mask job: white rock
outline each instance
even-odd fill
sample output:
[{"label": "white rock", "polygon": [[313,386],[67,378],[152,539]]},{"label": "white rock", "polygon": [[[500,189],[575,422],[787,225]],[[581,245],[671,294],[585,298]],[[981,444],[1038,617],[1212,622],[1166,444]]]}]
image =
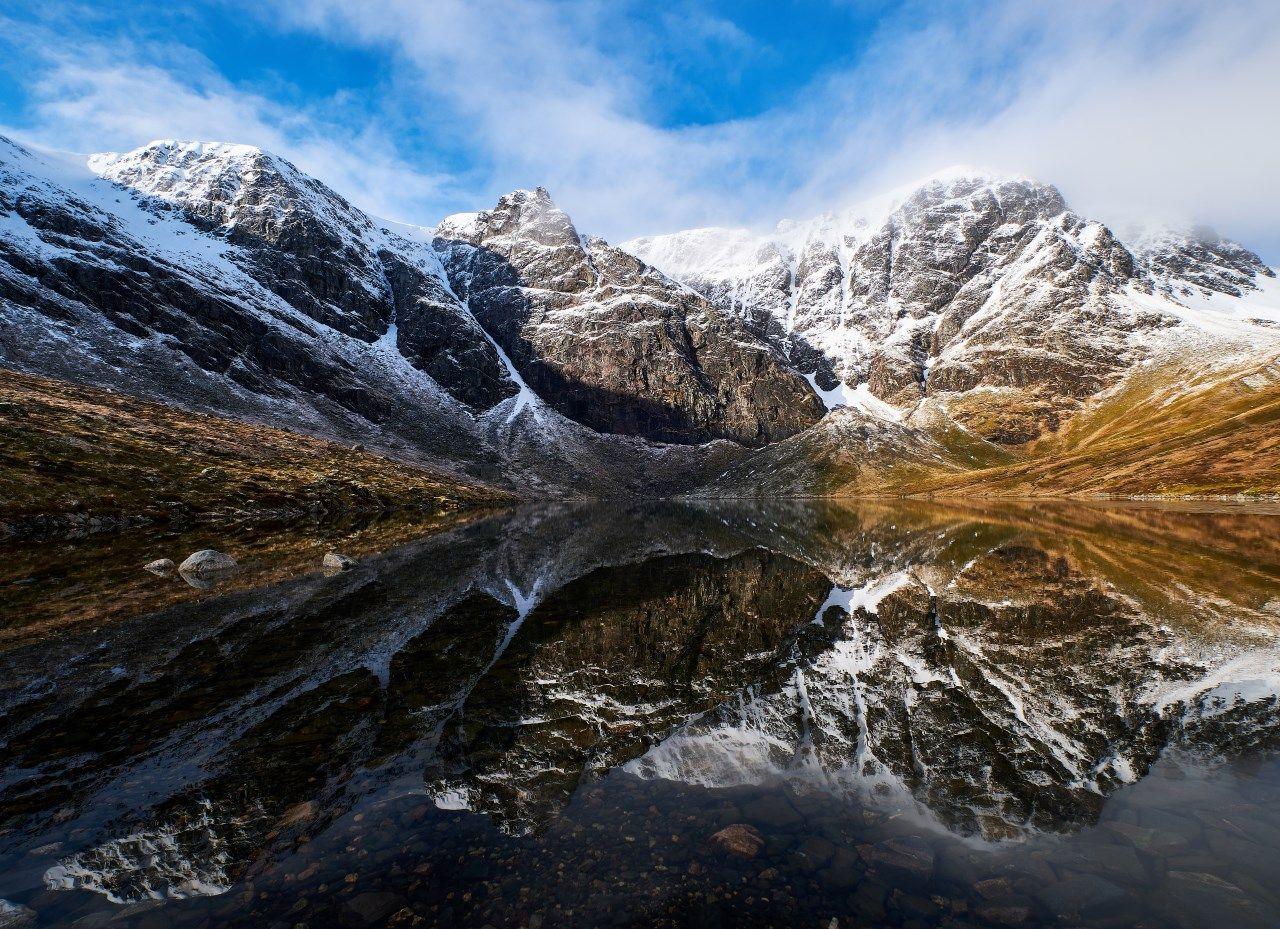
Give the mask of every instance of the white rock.
[{"label": "white rock", "polygon": [[144,566],[145,570],[157,575],[166,575],[173,571],[175,567],[175,563],[172,559],[162,558],[149,562]]},{"label": "white rock", "polygon": [[185,573],[198,573],[224,571],[235,568],[237,564],[234,558],[221,552],[210,549],[204,549],[192,554],[179,565],[179,570]]},{"label": "white rock", "polygon": [[329,569],[344,570],[354,566],[357,562],[348,556],[334,552],[330,552],[325,555],[322,562],[324,567]]}]

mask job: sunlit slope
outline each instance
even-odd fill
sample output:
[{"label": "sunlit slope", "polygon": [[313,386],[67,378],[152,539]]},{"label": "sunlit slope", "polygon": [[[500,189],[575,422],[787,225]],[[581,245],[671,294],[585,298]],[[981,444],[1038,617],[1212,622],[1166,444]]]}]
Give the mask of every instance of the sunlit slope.
[{"label": "sunlit slope", "polygon": [[153,403],[124,394],[0,368],[0,535],[119,529],[135,525],[184,526],[207,522],[227,527],[413,508],[424,513],[446,514],[470,506],[510,501],[506,495],[456,476],[395,461],[364,450],[283,430]]},{"label": "sunlit slope", "polygon": [[1001,495],[1240,495],[1255,497],[1280,493],[1280,356],[1275,353],[1228,370],[1198,368],[1194,358],[1135,371],[1122,384],[1071,420],[1059,434],[1032,445],[1024,461],[964,474],[938,474],[904,490],[947,495],[972,492]]},{"label": "sunlit slope", "polygon": [[710,496],[789,496],[842,497],[885,495],[896,496],[947,475],[961,476],[1006,465],[1018,460],[1015,453],[984,439],[958,425],[935,404],[925,401],[905,420],[888,419],[853,406],[833,411],[819,424],[795,436],[746,456],[708,485],[703,492]]}]

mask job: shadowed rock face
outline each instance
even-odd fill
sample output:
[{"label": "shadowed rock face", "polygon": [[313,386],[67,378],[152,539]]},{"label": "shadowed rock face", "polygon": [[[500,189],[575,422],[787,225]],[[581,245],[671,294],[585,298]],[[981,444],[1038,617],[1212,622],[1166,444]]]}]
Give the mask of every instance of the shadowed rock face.
[{"label": "shadowed rock face", "polygon": [[824,407],[805,382],[768,343],[756,337],[736,318],[599,239],[584,239],[543,190],[507,194],[493,210],[443,222],[436,245],[444,254],[452,286],[505,350],[529,385],[557,410],[596,429],[676,443],[698,443],[721,437],[754,446],[792,435],[819,419]]},{"label": "shadowed rock face", "polygon": [[[55,164],[4,139],[0,144],[0,210],[7,218],[6,234],[0,236],[0,360],[2,364],[329,436],[381,440],[475,466],[484,445],[459,397],[482,406],[513,389],[478,327],[448,294],[442,271],[430,251],[383,232],[333,193],[279,159],[239,146],[158,145],[100,162],[99,168],[138,189],[114,186],[78,166]],[[407,318],[424,317],[413,360],[378,345],[402,310]],[[462,343],[490,353],[488,360],[453,348]],[[384,249],[396,254],[385,265],[377,255]]]}]

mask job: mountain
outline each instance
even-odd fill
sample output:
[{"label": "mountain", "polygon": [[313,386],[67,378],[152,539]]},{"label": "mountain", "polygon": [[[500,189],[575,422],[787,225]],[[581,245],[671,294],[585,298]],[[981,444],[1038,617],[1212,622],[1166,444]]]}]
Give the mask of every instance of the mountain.
[{"label": "mountain", "polygon": [[[37,150],[0,138],[0,367],[130,394],[180,408],[370,447],[377,454],[523,495],[828,494],[986,488],[1027,487],[999,469],[1032,467],[1071,454],[1121,402],[1156,411],[1130,447],[1174,442],[1186,429],[1157,411],[1192,378],[1205,428],[1216,427],[1219,449],[1267,428],[1280,343],[1280,287],[1256,254],[1207,230],[1139,229],[1120,235],[1072,211],[1056,188],[1025,178],[954,169],[852,210],[782,224],[771,234],[709,228],[635,240],[619,248],[582,233],[543,189],[512,191],[489,210],[452,216],[431,227],[379,221],[280,157],[246,145],[160,140],[128,153],[78,157]],[[1171,450],[1164,486],[1196,492],[1275,492],[1271,445],[1262,441],[1258,481],[1226,481],[1189,439]],[[1044,480],[1050,492],[1117,492],[1114,461],[1083,482],[1077,469]],[[1216,390],[1231,395],[1232,418],[1215,416]]]},{"label": "mountain", "polygon": [[162,141],[126,154],[90,156],[87,169],[68,157],[36,152],[6,140],[0,143],[0,362],[14,369],[123,390],[164,402],[374,446],[392,455],[537,492],[570,489],[609,493],[687,483],[734,449],[787,436],[817,421],[824,409],[804,380],[730,314],[601,242],[586,244],[546,195],[512,194],[493,211],[476,215],[470,240],[450,221],[441,232],[376,221],[284,160],[248,146]]},{"label": "mountain", "polygon": [[754,446],[787,437],[816,422],[825,410],[811,389],[764,340],[752,337],[735,317],[598,238],[584,238],[543,189],[510,193],[491,211],[448,218],[436,229],[436,241],[455,289],[509,357],[531,390],[560,412],[600,431],[642,436],[662,441],[695,444],[721,437]]},{"label": "mountain", "polygon": [[802,222],[785,221],[767,236],[732,229],[700,229],[632,240],[623,247],[741,316],[757,331],[798,347],[818,385],[842,400],[842,389],[865,385],[873,395],[903,409],[933,397],[958,423],[997,443],[1017,445],[1054,431],[1086,402],[1135,369],[1191,352],[1227,360],[1280,342],[1280,292],[1273,273],[1255,254],[1206,230],[1149,230],[1127,245],[1105,225],[1072,212],[1057,189],[1033,180],[957,167],[860,207]]}]

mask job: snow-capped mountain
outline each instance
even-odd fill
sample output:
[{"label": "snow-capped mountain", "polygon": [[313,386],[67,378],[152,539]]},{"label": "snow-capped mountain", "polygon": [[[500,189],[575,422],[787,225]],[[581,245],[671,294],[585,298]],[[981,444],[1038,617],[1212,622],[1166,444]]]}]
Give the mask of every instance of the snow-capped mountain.
[{"label": "snow-capped mountain", "polygon": [[[754,330],[792,348],[795,362],[838,400],[863,383],[875,396],[907,410],[924,397],[936,398],[958,422],[999,443],[1018,444],[1055,429],[1082,404],[1139,366],[1194,351],[1207,361],[1280,345],[1280,292],[1273,272],[1253,253],[1206,230],[1144,230],[1125,243],[1105,225],[1072,212],[1057,189],[1029,178],[955,168],[853,209],[801,222],[784,221],[770,234],[711,228],[636,239],[621,246],[742,316]],[[823,381],[828,364],[843,386]]]},{"label": "snow-capped mountain", "polygon": [[[378,222],[282,159],[248,146],[160,141],[124,155],[91,155],[86,166],[64,157],[0,141],[0,360],[14,367],[148,395],[162,400],[375,445],[498,480],[608,491],[685,480],[736,447],[715,439],[755,444],[789,435],[815,422],[824,410],[805,381],[765,342],[694,293],[598,241],[588,245],[544,193],[510,195],[493,212],[474,214],[471,238],[452,220],[438,231]],[[580,327],[571,345],[552,333],[571,331],[570,318]],[[656,445],[655,438],[697,447]]]},{"label": "snow-capped mountain", "polygon": [[34,150],[0,138],[0,364],[374,447],[389,454],[534,492],[667,493],[713,484],[718,491],[812,492],[825,481],[812,465],[851,467],[880,485],[886,471],[952,473],[1010,463],[1030,440],[1057,432],[1142,374],[1173,366],[1234,373],[1267,404],[1276,381],[1266,360],[1280,354],[1280,293],[1273,273],[1249,250],[1207,232],[1146,229],[1120,236],[1072,212],[1056,189],[1029,179],[956,169],[853,210],[780,226],[772,235],[709,228],[632,241],[623,250],[581,233],[543,190],[511,192],[491,210],[452,216],[432,227],[378,221],[279,157],[243,144],[161,141],[127,153],[76,157]]}]

